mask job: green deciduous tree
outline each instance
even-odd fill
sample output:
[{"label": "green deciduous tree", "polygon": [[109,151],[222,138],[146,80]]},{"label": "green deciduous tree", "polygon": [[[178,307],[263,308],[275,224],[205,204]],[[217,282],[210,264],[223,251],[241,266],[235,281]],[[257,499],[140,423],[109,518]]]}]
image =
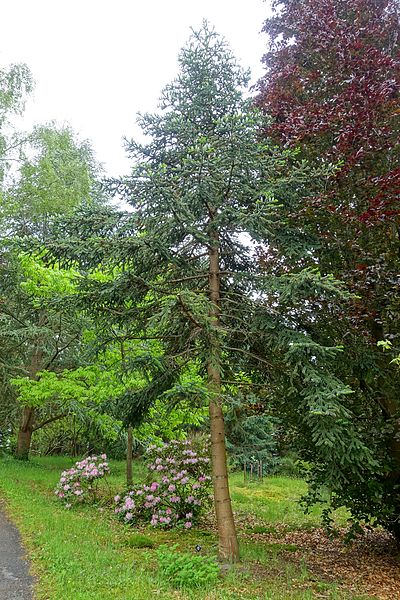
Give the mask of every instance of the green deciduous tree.
[{"label": "green deciduous tree", "polygon": [[[59,367],[61,363],[70,364],[72,354],[78,350],[80,333],[84,321],[71,304],[63,304],[62,296],[71,293],[73,274],[57,269],[48,269],[37,260],[19,254],[19,241],[22,235],[32,235],[40,244],[55,215],[70,213],[78,204],[92,201],[97,198],[95,179],[98,169],[88,144],[79,142],[68,128],[57,129],[53,125],[38,128],[28,137],[19,152],[18,166],[9,177],[0,200],[1,270],[0,292],[1,296],[0,311],[1,360],[5,392],[12,396],[8,383],[11,377],[25,373],[32,379],[37,379],[37,373],[43,370]],[[25,406],[17,444],[17,455],[27,458],[32,432],[37,426],[34,407]]]},{"label": "green deciduous tree", "polygon": [[[24,105],[28,94],[32,91],[33,85],[32,76],[27,66],[23,64],[14,64],[6,68],[0,70],[0,183],[3,183],[3,179],[14,153],[13,151],[20,146],[21,141],[9,127],[10,119],[12,115],[19,114],[23,111]],[[0,189],[0,198],[2,193]]]}]

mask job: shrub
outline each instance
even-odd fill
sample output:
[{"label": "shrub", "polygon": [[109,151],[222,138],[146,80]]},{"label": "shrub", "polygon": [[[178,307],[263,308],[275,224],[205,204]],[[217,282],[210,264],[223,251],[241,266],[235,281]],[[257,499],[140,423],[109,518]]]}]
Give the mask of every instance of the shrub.
[{"label": "shrub", "polygon": [[131,548],[154,548],[154,541],[147,536],[139,533],[131,533],[129,537],[125,539],[125,544]]},{"label": "shrub", "polygon": [[200,447],[187,440],[183,441],[174,440],[159,447],[153,445],[148,448],[146,466],[149,472],[147,483],[143,485],[137,485],[132,488],[124,495],[116,495],[115,500],[116,505],[115,512],[123,522],[133,524],[139,521],[147,521],[154,527],[166,528],[179,526],[183,528],[190,529],[198,520],[201,513],[210,503],[210,485],[208,449],[204,445]]},{"label": "shrub", "polygon": [[302,461],[299,461],[297,455],[293,453],[283,456],[280,460],[279,467],[277,471],[277,474],[288,477],[297,478],[301,477],[301,468]]},{"label": "shrub", "polygon": [[252,463],[255,471],[262,466],[263,475],[275,473],[279,466],[278,445],[279,421],[274,417],[265,413],[265,405],[250,393],[245,398],[239,394],[235,398],[230,398],[225,417],[225,421],[227,444],[227,449],[231,466],[235,469],[243,469],[245,464],[249,468]]},{"label": "shrub", "polygon": [[83,460],[76,462],[74,467],[61,473],[60,479],[55,489],[56,496],[65,503],[65,507],[69,508],[74,504],[88,500],[94,501],[97,499],[98,485],[99,480],[103,479],[110,471],[106,455],[102,454],[100,457],[94,456],[90,456]]},{"label": "shrub", "polygon": [[176,587],[197,588],[209,586],[217,582],[219,575],[219,567],[215,559],[189,553],[181,553],[176,551],[177,545],[173,545],[172,547],[160,546],[156,552],[158,559],[159,569],[164,577],[168,579],[170,583]]}]

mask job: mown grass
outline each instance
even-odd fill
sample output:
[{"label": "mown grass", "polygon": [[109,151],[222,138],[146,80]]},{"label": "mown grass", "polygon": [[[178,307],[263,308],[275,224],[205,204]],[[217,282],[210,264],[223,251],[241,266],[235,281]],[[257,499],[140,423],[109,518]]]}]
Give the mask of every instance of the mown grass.
[{"label": "mown grass", "polygon": [[[61,471],[70,466],[73,461],[65,457],[33,458],[29,464],[9,459],[0,460],[0,495],[4,500],[7,511],[20,530],[37,576],[36,600],[146,600],[150,599],[207,600],[306,600],[322,596],[318,590],[323,588],[323,597],[332,600],[357,598],[339,589],[335,584],[311,581],[307,569],[288,562],[287,556],[293,549],[281,544],[263,544],[246,539],[241,542],[243,561],[237,568],[229,570],[214,589],[181,590],[175,589],[157,573],[156,548],[161,544],[178,544],[180,549],[192,551],[200,544],[202,553],[213,556],[216,552],[216,537],[211,531],[157,531],[150,529],[140,532],[136,532],[116,521],[106,506],[82,507],[68,511],[61,506],[52,492]],[[291,527],[313,526],[318,524],[318,510],[306,517],[295,502],[305,490],[303,481],[284,478],[269,478],[260,483],[244,484],[239,474],[232,477],[232,490],[235,510],[253,515],[272,524],[284,523]],[[124,463],[111,461],[113,475],[109,478],[110,494],[124,487]],[[136,480],[142,476],[142,466],[136,463],[134,473]]]},{"label": "mown grass", "polygon": [[[275,524],[283,525],[290,529],[306,529],[320,526],[322,509],[320,505],[312,507],[306,515],[299,504],[300,498],[307,492],[307,484],[300,479],[276,476],[265,478],[261,481],[244,482],[242,473],[233,473],[230,478],[232,491],[232,499],[236,511],[253,514],[273,528]],[[346,511],[340,510],[335,513],[335,522],[339,525],[345,525],[348,518]]]}]

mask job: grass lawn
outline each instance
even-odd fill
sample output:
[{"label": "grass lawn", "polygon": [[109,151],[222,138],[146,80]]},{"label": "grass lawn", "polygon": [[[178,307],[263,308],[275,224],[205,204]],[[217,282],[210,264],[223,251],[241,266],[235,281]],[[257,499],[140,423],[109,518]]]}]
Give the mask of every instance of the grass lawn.
[{"label": "grass lawn", "polygon": [[[259,600],[303,600],[317,598],[356,600],[369,597],[348,593],[333,582],[319,581],[309,575],[306,566],[290,561],[290,554],[297,549],[286,544],[264,543],[252,538],[250,533],[283,524],[290,528],[310,528],[318,525],[318,509],[306,516],[295,502],[306,489],[303,481],[281,477],[266,478],[262,483],[244,483],[242,474],[233,474],[231,483],[234,509],[238,516],[241,538],[242,563],[229,571],[214,587],[192,590],[176,589],[157,572],[156,548],[161,544],[171,545],[177,542],[179,549],[193,552],[197,544],[201,545],[203,554],[216,555],[216,537],[212,530],[158,531],[148,528],[140,534],[116,521],[108,508],[99,507],[79,507],[67,512],[54,496],[53,490],[62,470],[71,466],[74,461],[64,457],[33,458],[28,464],[10,459],[0,460],[0,497],[4,499],[6,510],[20,530],[38,580],[35,592],[37,600],[141,600],[160,599]],[[124,466],[122,462],[111,461],[112,474],[109,479],[110,494],[124,487]],[[135,465],[135,475],[138,480],[141,473],[140,465]],[[346,519],[343,513],[338,520]]]}]

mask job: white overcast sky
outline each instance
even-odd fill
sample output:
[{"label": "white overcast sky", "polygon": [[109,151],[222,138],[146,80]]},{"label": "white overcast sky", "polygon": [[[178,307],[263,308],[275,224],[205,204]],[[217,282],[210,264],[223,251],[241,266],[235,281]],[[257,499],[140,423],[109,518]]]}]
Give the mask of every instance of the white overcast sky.
[{"label": "white overcast sky", "polygon": [[117,175],[127,171],[129,167],[122,145],[122,136],[133,137],[137,134],[134,117],[138,111],[153,111],[156,107],[160,91],[177,73],[177,54],[190,35],[190,27],[199,28],[203,18],[208,19],[220,34],[225,36],[243,67],[251,69],[253,82],[263,73],[260,61],[266,47],[266,35],[259,32],[269,11],[268,0],[151,0],[2,0],[0,37],[0,68],[12,62],[26,62],[30,68],[36,82],[35,92],[27,106],[23,120],[17,125],[28,130],[33,124],[55,120],[60,124],[69,123],[81,137],[91,140],[98,159],[102,162],[109,174]]}]

